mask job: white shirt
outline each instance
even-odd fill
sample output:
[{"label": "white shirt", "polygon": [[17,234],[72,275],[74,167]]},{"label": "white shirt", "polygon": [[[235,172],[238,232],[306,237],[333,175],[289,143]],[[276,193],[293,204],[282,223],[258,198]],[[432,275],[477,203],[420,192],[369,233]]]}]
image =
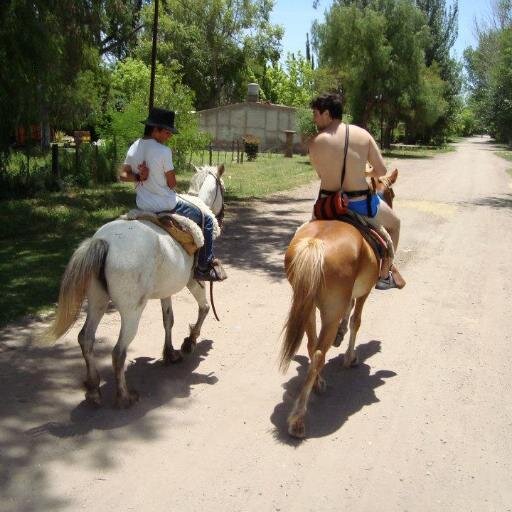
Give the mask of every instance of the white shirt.
[{"label": "white shirt", "polygon": [[175,192],[167,186],[165,172],[174,170],[172,159],[172,152],[168,147],[152,139],[137,139],[130,147],[127,153],[124,164],[130,165],[133,173],[137,174],[139,165],[145,161],[149,171],[148,179],[142,182],[137,182],[136,187],[136,203],[138,208],[142,210],[156,212],[174,209],[177,201]]}]

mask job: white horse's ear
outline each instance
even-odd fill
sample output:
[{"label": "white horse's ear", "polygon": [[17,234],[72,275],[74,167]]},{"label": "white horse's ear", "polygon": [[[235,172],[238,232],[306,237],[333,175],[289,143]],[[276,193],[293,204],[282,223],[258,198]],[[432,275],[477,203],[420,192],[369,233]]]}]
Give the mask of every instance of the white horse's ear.
[{"label": "white horse's ear", "polygon": [[195,173],[199,172],[199,167],[198,167],[195,165],[193,165],[194,171]]},{"label": "white horse's ear", "polygon": [[225,170],[225,168],[224,164],[220,164],[218,167],[217,172],[218,177],[220,178],[223,174]]}]

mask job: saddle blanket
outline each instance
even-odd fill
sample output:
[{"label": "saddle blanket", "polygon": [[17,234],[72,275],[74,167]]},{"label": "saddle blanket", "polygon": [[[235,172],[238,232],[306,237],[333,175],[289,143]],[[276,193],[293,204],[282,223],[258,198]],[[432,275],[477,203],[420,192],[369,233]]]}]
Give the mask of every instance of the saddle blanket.
[{"label": "saddle blanket", "polygon": [[188,218],[177,214],[173,214],[164,212],[160,213],[156,213],[134,209],[119,217],[126,220],[144,220],[152,222],[163,229],[178,242],[180,243],[189,255],[193,255],[196,251],[204,245],[204,237],[201,228],[195,222]]}]

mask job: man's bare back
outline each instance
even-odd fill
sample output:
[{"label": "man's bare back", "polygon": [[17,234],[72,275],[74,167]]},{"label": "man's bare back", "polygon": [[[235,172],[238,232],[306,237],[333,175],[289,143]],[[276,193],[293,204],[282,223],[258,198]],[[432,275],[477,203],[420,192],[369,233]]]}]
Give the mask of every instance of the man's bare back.
[{"label": "man's bare back", "polygon": [[[345,142],[346,124],[339,121],[332,123],[326,127],[314,138],[309,147],[310,160],[321,181],[321,190],[335,191],[340,189]],[[349,125],[349,148],[347,154],[346,170],[343,189],[347,191],[353,191],[364,190],[368,188],[365,178],[366,163],[369,162],[373,168],[372,175],[379,177],[386,174],[386,167],[376,143],[372,136],[365,130],[357,126]]]}]

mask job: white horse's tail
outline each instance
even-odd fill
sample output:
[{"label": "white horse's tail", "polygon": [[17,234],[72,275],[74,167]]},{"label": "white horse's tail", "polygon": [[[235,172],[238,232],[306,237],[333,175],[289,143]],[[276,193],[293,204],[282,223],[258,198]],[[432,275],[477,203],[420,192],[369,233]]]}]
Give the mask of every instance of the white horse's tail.
[{"label": "white horse's tail", "polygon": [[100,278],[103,271],[108,249],[108,241],[96,238],[91,238],[83,241],[73,254],[66,268],[62,279],[56,317],[46,332],[46,338],[50,340],[56,340],[69,330],[78,318],[82,304],[92,277]]}]

